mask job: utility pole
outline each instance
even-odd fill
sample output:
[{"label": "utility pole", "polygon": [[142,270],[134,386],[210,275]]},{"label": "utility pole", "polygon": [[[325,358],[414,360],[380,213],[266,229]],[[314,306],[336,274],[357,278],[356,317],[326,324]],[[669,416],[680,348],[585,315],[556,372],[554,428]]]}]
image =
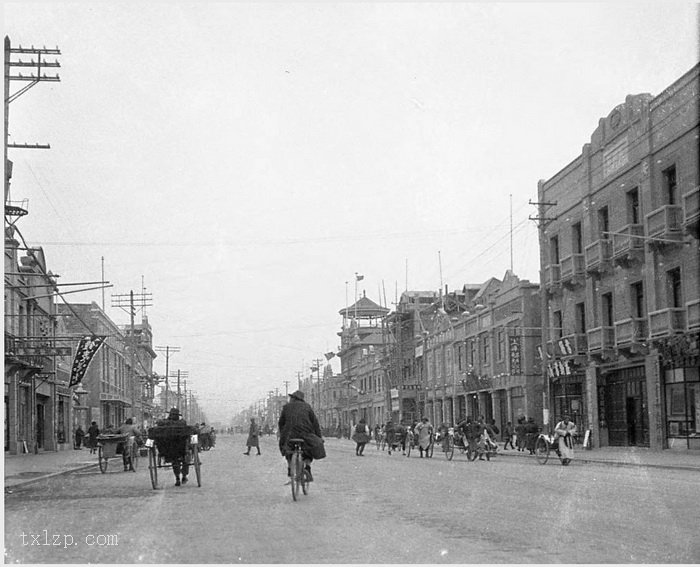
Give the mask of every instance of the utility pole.
[{"label": "utility pole", "polygon": [[288,390],[289,384],[290,383],[287,379],[286,381],[283,381],[283,382],[285,386],[285,396],[288,396],[289,394]]},{"label": "utility pole", "polygon": [[177,371],[170,374],[170,377],[177,378],[177,392],[176,397],[177,399],[175,407],[179,410],[181,409],[181,379],[185,379],[189,377],[187,371],[183,371],[179,369]]},{"label": "utility pole", "polygon": [[[127,343],[130,349],[130,373],[132,408],[132,417],[139,420],[139,422],[143,422],[143,405],[141,402],[141,415],[137,416],[136,396],[137,386],[136,359],[136,351],[137,343],[135,333],[135,308],[134,301],[135,295],[132,289],[128,294],[112,294],[112,307],[118,307],[128,312],[130,316],[130,330]],[[146,305],[153,305],[147,302],[151,301],[151,294],[135,294],[140,300],[142,309],[145,309]]]},{"label": "utility pole", "polygon": [[169,359],[170,353],[175,353],[180,352],[181,348],[178,346],[173,346],[168,345],[164,346],[156,346],[154,350],[158,352],[165,352],[166,359],[165,374],[165,387],[164,406],[163,410],[167,412],[169,409],[169,384],[168,380],[169,374]]},{"label": "utility pole", "polygon": [[313,360],[314,364],[312,370],[315,368],[317,372],[317,378],[316,389],[317,393],[316,400],[317,398],[318,411],[321,416],[321,422],[325,427],[325,416],[322,410],[321,403],[321,364],[323,360],[322,358]]},{"label": "utility pole", "polygon": [[[8,160],[8,148],[35,149],[50,149],[49,144],[9,144],[9,104],[17,99],[40,82],[59,82],[61,78],[57,75],[49,76],[44,72],[46,68],[59,68],[60,64],[57,59],[48,62],[45,57],[49,55],[61,55],[60,49],[35,48],[33,45],[29,48],[11,46],[10,38],[6,35],[4,43],[4,148],[4,164],[8,169],[5,176],[5,204],[8,205],[11,171]],[[10,95],[10,85],[12,81],[29,83]],[[33,72],[28,75],[18,72],[14,75],[10,73],[12,67],[19,68],[31,68]],[[30,61],[19,59],[13,59],[11,55],[26,55],[32,57]]]}]

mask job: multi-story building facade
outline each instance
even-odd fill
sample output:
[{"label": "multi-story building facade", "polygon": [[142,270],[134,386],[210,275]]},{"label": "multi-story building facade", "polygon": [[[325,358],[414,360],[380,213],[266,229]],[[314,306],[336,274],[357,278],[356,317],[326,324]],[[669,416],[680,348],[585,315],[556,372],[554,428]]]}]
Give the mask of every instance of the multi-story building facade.
[{"label": "multi-story building facade", "polygon": [[392,401],[390,383],[387,379],[387,370],[382,363],[383,355],[390,341],[384,328],[384,319],[390,310],[382,307],[363,295],[354,304],[339,311],[343,318],[342,330],[338,334],[341,339],[340,350],[338,354],[341,362],[341,371],[340,380],[342,385],[341,394],[336,399],[336,406],[341,416],[342,428],[347,431],[363,417],[372,428],[376,424],[384,423],[391,413]]},{"label": "multi-story building facade", "polygon": [[480,285],[465,285],[459,294],[446,294],[439,307],[433,306],[433,320],[424,326],[429,328],[417,349],[425,363],[424,380],[421,384],[419,402],[420,413],[427,416],[435,423],[454,423],[466,417],[492,419],[501,427],[522,417],[535,417],[537,421],[542,414],[542,380],[536,347],[541,340],[539,286],[526,280],[521,281],[509,271],[501,281],[493,277]]},{"label": "multi-story building facade", "polygon": [[[42,248],[25,249],[26,255],[19,256],[20,246],[13,223],[5,226],[5,309],[4,313],[5,335],[4,353],[5,361],[5,450],[12,454],[60,449],[72,446],[73,416],[74,399],[68,387],[68,372],[58,362],[61,356],[70,354],[68,344],[61,341],[54,300],[54,292],[58,290],[56,277],[48,269]],[[11,205],[10,210],[20,211]]]},{"label": "multi-story building facade", "polygon": [[700,448],[700,390],[699,363],[700,299],[700,255],[698,241],[699,178],[698,65],[658,95],[631,95],[601,120],[579,156],[549,180],[540,181],[538,188],[542,290],[543,349],[547,351],[545,369],[553,423],[565,413],[578,413],[582,428],[589,431],[594,445]]},{"label": "multi-story building facade", "polygon": [[85,304],[58,305],[58,313],[64,318],[67,334],[74,337],[73,348],[77,348],[80,338],[86,334],[107,337],[94,356],[87,369],[82,381],[83,388],[88,392],[84,395],[88,421],[96,421],[101,430],[109,426],[119,426],[127,417],[140,417],[133,412],[137,406],[135,402],[140,395],[140,389],[131,368],[131,357],[127,349],[128,341],[123,332],[96,303]]}]

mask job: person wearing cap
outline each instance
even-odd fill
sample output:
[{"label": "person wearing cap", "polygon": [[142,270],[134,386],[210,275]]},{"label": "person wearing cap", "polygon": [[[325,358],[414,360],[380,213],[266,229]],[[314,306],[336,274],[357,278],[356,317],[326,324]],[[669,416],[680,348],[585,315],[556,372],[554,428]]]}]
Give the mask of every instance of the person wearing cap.
[{"label": "person wearing cap", "polygon": [[288,467],[288,475],[290,475],[289,463],[292,455],[292,450],[289,444],[289,440],[299,438],[304,440],[302,452],[309,481],[313,481],[310,465],[313,460],[312,452],[314,447],[323,443],[322,435],[319,423],[311,406],[304,401],[304,393],[298,390],[288,395],[290,400],[282,409],[278,422],[278,428],[280,433],[279,446],[281,454],[287,459]]},{"label": "person wearing cap", "polygon": [[[171,460],[173,470],[175,477],[175,486],[179,486],[188,482],[189,465],[186,454],[187,444],[183,443],[181,447],[177,447],[177,457]],[[174,427],[183,428],[185,431],[189,429],[185,420],[181,418],[180,412],[178,408],[174,407],[170,409],[167,419],[157,421],[157,426]],[[179,479],[182,472],[182,480]]]},{"label": "person wearing cap", "polygon": [[554,436],[555,442],[558,446],[557,451],[564,466],[568,465],[574,457],[573,441],[573,437],[576,433],[576,426],[574,422],[572,422],[569,415],[564,415],[561,421],[556,424],[554,431]]}]

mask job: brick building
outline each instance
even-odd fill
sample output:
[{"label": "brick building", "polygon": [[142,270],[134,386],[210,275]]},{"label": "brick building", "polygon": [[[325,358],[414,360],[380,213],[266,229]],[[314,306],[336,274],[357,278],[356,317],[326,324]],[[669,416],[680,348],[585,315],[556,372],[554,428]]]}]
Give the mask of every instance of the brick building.
[{"label": "brick building", "polygon": [[700,298],[698,228],[699,179],[698,70],[697,65],[657,96],[647,94],[631,95],[601,120],[579,156],[551,178],[538,183],[542,301],[543,346],[548,356],[545,367],[552,424],[565,413],[575,414],[581,427],[590,431],[594,446],[648,446],[652,448],[700,448],[698,352],[700,323]]}]

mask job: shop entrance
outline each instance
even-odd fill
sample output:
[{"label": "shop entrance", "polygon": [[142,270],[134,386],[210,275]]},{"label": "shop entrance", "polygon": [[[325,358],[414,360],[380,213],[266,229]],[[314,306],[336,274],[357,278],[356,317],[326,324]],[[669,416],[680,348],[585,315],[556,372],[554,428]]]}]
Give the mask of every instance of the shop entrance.
[{"label": "shop entrance", "polygon": [[643,366],[621,370],[608,375],[605,390],[605,419],[608,427],[609,445],[614,446],[648,446],[649,442],[648,419],[646,412],[646,381]]}]

